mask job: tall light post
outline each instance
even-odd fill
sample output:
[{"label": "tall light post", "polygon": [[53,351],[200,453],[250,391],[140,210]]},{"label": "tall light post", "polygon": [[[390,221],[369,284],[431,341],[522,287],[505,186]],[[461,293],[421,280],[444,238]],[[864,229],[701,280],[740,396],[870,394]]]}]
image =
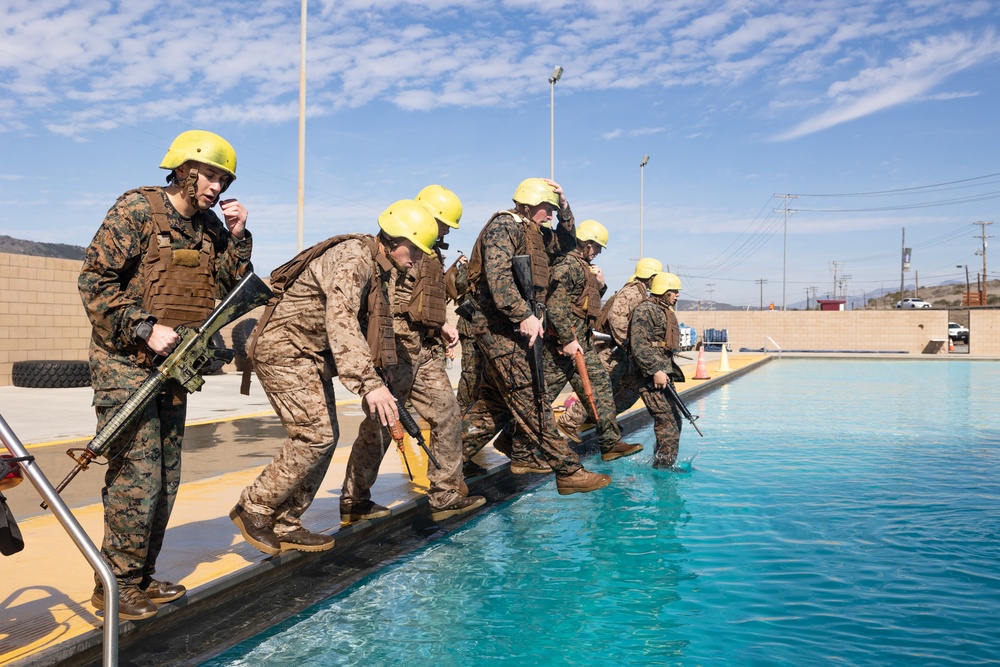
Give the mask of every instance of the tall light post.
[{"label": "tall light post", "polygon": [[300,59],[298,141],[298,173],[297,196],[297,251],[302,251],[304,247],[304,189],[305,167],[305,146],[306,56],[307,0],[301,0],[300,39]]},{"label": "tall light post", "polygon": [[643,219],[644,211],[643,207],[644,203],[644,168],[650,159],[648,155],[645,154],[640,164],[640,219],[639,223],[640,241],[640,248],[639,257],[644,258],[643,249]]},{"label": "tall light post", "polygon": [[564,70],[561,66],[555,66],[552,76],[548,80],[550,84],[550,179],[554,181],[554,94],[555,84],[560,80]]}]

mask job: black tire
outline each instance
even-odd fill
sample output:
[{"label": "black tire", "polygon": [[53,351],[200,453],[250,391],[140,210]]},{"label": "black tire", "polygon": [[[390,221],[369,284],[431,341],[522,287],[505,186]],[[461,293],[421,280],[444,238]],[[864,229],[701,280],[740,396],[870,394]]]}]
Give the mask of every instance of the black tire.
[{"label": "black tire", "polygon": [[91,385],[89,362],[83,361],[48,360],[46,361],[24,361],[14,362],[12,370],[12,377],[13,385],[18,387],[41,388],[65,388],[86,387]]},{"label": "black tire", "polygon": [[237,323],[232,330],[231,336],[232,338],[232,347],[237,357],[246,357],[246,346],[250,336],[258,321],[256,318],[247,318]]}]

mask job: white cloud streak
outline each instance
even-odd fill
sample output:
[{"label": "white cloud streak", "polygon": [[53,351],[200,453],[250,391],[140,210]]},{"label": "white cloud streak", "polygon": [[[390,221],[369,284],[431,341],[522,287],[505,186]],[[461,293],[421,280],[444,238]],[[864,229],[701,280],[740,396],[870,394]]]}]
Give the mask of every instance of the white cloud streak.
[{"label": "white cloud streak", "polygon": [[[308,64],[309,114],[316,116],[384,101],[413,112],[445,107],[516,107],[527,90],[537,90],[556,62],[567,68],[559,87],[567,92],[686,86],[729,90],[744,110],[792,127],[776,134],[781,141],[801,137],[909,101],[927,99],[956,73],[997,59],[995,32],[981,28],[997,22],[997,10],[987,0],[965,3],[935,0],[906,4],[845,0],[777,6],[763,0],[679,0],[665,3],[648,0],[561,0],[540,5],[532,0],[381,0],[320,1],[309,18]],[[223,0],[201,7],[179,2],[70,0],[9,0],[0,7],[0,83],[7,99],[0,103],[0,132],[39,129],[83,139],[97,129],[183,118],[203,123],[244,123],[265,127],[287,122],[297,115],[299,6],[274,0],[251,3]],[[605,139],[642,134],[662,129],[624,128],[603,134]]]}]

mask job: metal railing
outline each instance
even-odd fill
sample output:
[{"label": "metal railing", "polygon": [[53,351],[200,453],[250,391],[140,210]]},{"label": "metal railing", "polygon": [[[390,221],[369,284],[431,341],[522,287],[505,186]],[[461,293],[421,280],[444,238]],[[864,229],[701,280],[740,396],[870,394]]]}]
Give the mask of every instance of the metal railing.
[{"label": "metal railing", "polygon": [[781,357],[782,349],[780,345],[777,344],[774,340],[774,339],[769,336],[766,336],[766,340],[771,342],[778,351],[778,356],[780,360]]},{"label": "metal railing", "polygon": [[103,632],[103,664],[107,667],[116,667],[118,663],[119,598],[117,582],[113,573],[96,547],[65,503],[6,422],[0,414],[0,439],[12,455],[17,458],[28,459],[17,462],[24,476],[30,481],[102,581],[105,593],[104,625]]}]

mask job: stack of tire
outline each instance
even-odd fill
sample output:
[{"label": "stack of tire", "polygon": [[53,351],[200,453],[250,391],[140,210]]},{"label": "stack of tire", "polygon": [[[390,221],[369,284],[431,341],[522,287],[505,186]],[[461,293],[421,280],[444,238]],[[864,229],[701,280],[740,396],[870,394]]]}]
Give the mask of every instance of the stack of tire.
[{"label": "stack of tire", "polygon": [[43,360],[15,361],[12,368],[12,380],[14,386],[32,388],[66,388],[87,387],[91,385],[89,361]]}]

